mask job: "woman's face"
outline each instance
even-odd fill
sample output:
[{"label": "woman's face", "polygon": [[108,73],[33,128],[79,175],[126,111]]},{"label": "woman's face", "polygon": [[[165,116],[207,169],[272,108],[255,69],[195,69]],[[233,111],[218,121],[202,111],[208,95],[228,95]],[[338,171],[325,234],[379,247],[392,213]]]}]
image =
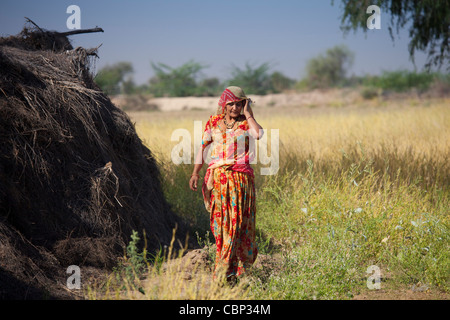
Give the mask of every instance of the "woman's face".
[{"label": "woman's face", "polygon": [[226,113],[231,117],[236,117],[240,115],[245,102],[245,100],[241,100],[243,101],[235,102],[231,102],[226,105]]}]

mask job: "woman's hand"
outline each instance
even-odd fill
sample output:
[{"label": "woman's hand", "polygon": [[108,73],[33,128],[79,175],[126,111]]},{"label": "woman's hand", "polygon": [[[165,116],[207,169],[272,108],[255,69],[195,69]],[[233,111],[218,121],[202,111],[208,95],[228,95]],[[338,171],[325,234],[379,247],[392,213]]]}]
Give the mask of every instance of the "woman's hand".
[{"label": "woman's hand", "polygon": [[263,128],[256,121],[253,116],[253,111],[251,108],[251,99],[247,99],[244,108],[244,114],[247,120],[249,127],[249,132],[252,137],[258,140],[263,136],[264,132]]},{"label": "woman's hand", "polygon": [[197,191],[197,186],[199,178],[199,175],[192,175],[189,182],[190,189],[194,191]]},{"label": "woman's hand", "polygon": [[253,115],[253,110],[251,108],[251,99],[246,99],[246,101],[245,103],[243,112],[246,117],[246,118],[254,116]]}]

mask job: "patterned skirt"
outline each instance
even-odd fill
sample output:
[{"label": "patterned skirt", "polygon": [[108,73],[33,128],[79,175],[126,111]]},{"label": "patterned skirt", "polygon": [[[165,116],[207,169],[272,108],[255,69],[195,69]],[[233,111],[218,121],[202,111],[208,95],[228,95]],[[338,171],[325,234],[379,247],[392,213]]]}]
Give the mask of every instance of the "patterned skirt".
[{"label": "patterned skirt", "polygon": [[256,259],[258,251],[256,242],[255,221],[256,211],[254,178],[246,173],[228,170],[222,166],[214,170],[214,184],[211,193],[211,209],[210,222],[212,232],[215,238],[216,246],[216,256],[214,274],[216,276],[218,272],[225,272],[227,276],[239,276],[245,273],[246,269],[250,268]]}]

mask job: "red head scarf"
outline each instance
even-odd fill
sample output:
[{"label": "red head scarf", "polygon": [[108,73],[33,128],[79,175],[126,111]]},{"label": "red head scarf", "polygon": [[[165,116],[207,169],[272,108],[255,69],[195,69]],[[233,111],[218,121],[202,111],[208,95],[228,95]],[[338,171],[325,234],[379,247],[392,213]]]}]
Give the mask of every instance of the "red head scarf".
[{"label": "red head scarf", "polygon": [[227,103],[233,102],[237,102],[242,100],[247,99],[247,98],[244,92],[240,87],[232,86],[225,89],[220,98],[218,103],[222,108],[222,114],[224,111],[225,107]]}]

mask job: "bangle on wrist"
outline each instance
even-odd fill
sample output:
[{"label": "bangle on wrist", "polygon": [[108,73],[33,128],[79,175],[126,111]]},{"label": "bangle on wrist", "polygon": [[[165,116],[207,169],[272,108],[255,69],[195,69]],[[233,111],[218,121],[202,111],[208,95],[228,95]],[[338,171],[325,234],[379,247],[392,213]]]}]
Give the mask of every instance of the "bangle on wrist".
[{"label": "bangle on wrist", "polygon": [[191,178],[193,176],[199,176],[199,174],[191,174]]},{"label": "bangle on wrist", "polygon": [[251,116],[246,118],[247,120],[247,121],[251,118],[255,119],[253,118],[255,117]]}]

